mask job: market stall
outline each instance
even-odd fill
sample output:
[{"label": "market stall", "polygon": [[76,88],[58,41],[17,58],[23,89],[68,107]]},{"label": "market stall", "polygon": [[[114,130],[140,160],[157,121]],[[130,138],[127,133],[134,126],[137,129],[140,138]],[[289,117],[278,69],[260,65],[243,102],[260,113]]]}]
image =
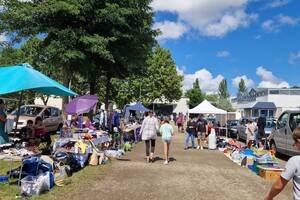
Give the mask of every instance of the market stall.
[{"label": "market stall", "polygon": [[217,145],[220,151],[222,151],[226,157],[227,157],[235,163],[243,167],[247,168],[266,180],[274,181],[281,176],[279,175],[283,172],[284,168],[279,162],[274,153],[271,149],[270,151],[264,150],[260,150],[256,148],[246,149],[248,148],[244,147],[239,143],[232,139],[220,139]]},{"label": "market stall", "polygon": [[[205,100],[197,106],[192,109],[191,109],[187,112],[190,114],[216,114],[225,115],[227,118],[227,111],[220,109],[212,105],[209,101]],[[226,133],[226,138],[228,135],[228,131],[226,127],[225,129]],[[220,128],[222,127],[217,127]]]}]

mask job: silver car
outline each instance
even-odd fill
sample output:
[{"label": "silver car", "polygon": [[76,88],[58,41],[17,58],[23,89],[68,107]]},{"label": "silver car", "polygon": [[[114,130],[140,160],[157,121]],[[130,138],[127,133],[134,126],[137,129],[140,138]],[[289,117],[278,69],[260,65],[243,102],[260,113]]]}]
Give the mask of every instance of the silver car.
[{"label": "silver car", "polygon": [[295,128],[299,126],[300,122],[300,111],[286,111],[282,113],[278,119],[274,129],[269,139],[270,139],[270,148],[277,152],[287,155],[292,156],[299,154],[299,152],[294,146],[294,141],[292,137],[292,133]]},{"label": "silver car", "polygon": [[[241,140],[246,141],[247,139],[246,128],[247,122],[248,124],[248,119],[244,119],[240,120],[238,125],[237,128],[237,140]],[[272,119],[268,120],[270,119],[266,120],[266,125],[264,129],[265,131],[266,137],[268,138],[271,134],[274,127],[274,123]]]}]

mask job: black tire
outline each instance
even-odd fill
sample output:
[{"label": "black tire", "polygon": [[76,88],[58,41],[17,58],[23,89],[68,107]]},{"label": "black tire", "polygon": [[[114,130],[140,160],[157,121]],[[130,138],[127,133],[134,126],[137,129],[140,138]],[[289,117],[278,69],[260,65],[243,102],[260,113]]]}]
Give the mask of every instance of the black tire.
[{"label": "black tire", "polygon": [[63,128],[63,124],[59,124],[59,125],[56,131],[53,131],[53,134],[55,134]]}]

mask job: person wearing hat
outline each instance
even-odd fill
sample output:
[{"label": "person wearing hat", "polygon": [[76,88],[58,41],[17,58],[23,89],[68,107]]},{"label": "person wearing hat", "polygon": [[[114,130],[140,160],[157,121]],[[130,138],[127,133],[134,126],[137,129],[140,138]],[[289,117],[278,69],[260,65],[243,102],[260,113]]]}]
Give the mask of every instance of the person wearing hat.
[{"label": "person wearing hat", "polygon": [[[151,162],[155,161],[154,160],[155,142],[156,141],[157,133],[159,129],[159,124],[157,118],[153,115],[153,111],[149,111],[149,115],[144,119],[141,128],[142,140],[146,141],[145,142],[146,152],[146,158],[148,163]],[[151,145],[151,149],[150,148]],[[150,153],[151,150],[151,154]]]},{"label": "person wearing hat", "polygon": [[164,164],[167,165],[169,162],[169,152],[172,136],[174,136],[174,131],[172,125],[169,124],[169,118],[167,117],[165,117],[163,121],[163,123],[160,128],[160,132],[162,136],[162,140],[164,145],[164,152],[165,160]]},{"label": "person wearing hat", "polygon": [[[286,165],[284,170],[281,175],[273,185],[270,190],[267,194],[265,198],[265,200],[273,200],[273,198],[277,196],[285,187],[290,180],[293,180],[293,199],[298,200],[300,199],[300,157],[298,154],[297,156],[291,157],[288,161]],[[293,132],[292,136],[294,141],[294,146],[298,149],[296,150],[300,151],[300,127],[297,127]]]},{"label": "person wearing hat", "polygon": [[5,108],[4,102],[1,98],[0,101],[0,145],[3,144],[5,144],[9,142],[9,139],[7,133],[5,131],[5,125],[7,116],[6,115],[4,108]]}]

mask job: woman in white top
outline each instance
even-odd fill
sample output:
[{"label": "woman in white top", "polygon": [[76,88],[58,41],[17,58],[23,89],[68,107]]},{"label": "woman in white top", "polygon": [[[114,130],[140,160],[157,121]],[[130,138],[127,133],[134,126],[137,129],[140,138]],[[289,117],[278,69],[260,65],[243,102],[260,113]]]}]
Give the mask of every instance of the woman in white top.
[{"label": "woman in white top", "polygon": [[[144,119],[142,125],[141,129],[142,139],[143,140],[145,141],[146,150],[146,154],[147,162],[152,162],[154,161],[153,157],[155,148],[155,141],[157,136],[157,132],[159,128],[159,124],[157,119],[153,116],[153,112],[151,110],[149,113],[149,116]],[[151,145],[151,155],[150,152],[150,143]]]},{"label": "woman in white top", "polygon": [[252,121],[254,120],[250,119],[247,124],[246,128],[247,140],[247,146],[249,150],[252,146],[255,140],[255,138],[256,124]]}]

